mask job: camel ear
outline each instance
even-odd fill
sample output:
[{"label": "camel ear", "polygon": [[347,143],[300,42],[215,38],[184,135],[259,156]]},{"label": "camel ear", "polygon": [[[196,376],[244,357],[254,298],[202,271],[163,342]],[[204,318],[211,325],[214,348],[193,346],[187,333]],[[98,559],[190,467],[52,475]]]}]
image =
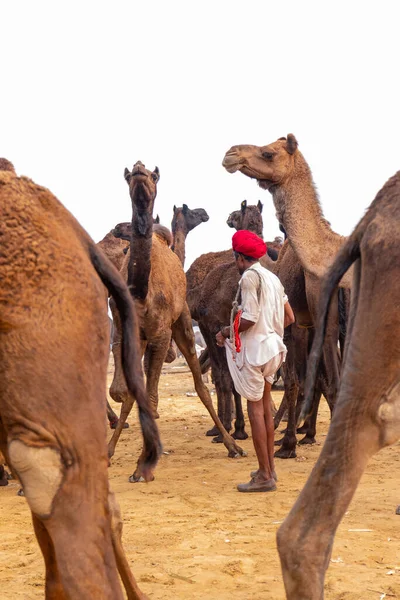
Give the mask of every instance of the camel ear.
[{"label": "camel ear", "polygon": [[286,147],[288,153],[292,155],[297,150],[298,144],[298,143],[294,135],[292,134],[288,134],[287,138],[287,142]]},{"label": "camel ear", "polygon": [[160,178],[160,172],[158,167],[156,166],[153,172],[153,174],[154,174],[156,178],[155,179],[156,182],[158,182]]},{"label": "camel ear", "polygon": [[130,172],[126,167],[124,171],[124,176],[125,180],[129,183],[130,176],[131,174]]},{"label": "camel ear", "polygon": [[245,201],[242,201],[241,206],[241,211],[244,212],[247,206],[247,200],[243,200]]},{"label": "camel ear", "polygon": [[262,213],[263,207],[263,205],[259,199],[257,206],[258,210],[259,208],[260,213]]},{"label": "camel ear", "polygon": [[176,213],[177,209],[176,205],[174,205],[173,208],[173,212]]},{"label": "camel ear", "polygon": [[159,224],[160,222],[160,218],[158,214],[157,215],[155,219],[155,224]]},{"label": "camel ear", "polygon": [[183,204],[182,208],[183,214],[186,214],[189,210],[188,206],[185,204]]}]

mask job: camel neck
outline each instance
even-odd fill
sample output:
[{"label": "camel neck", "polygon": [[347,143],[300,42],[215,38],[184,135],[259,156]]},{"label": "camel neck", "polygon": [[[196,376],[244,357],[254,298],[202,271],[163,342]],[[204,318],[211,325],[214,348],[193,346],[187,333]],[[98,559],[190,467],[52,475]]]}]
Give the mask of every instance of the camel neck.
[{"label": "camel neck", "polygon": [[304,269],[317,276],[321,277],[332,262],[345,238],[332,231],[330,225],[323,215],[322,211],[314,185],[309,167],[301,156],[295,164],[294,174],[284,184],[276,186],[271,190],[278,220],[284,227],[289,241],[296,253]]},{"label": "camel neck", "polygon": [[185,243],[187,234],[183,229],[178,229],[173,233],[174,239],[172,249],[177,256],[180,260],[183,267],[185,262]]},{"label": "camel neck", "polygon": [[130,254],[128,266],[128,286],[130,287],[132,296],[136,299],[143,300],[147,297],[151,264],[152,234],[153,221],[151,213],[138,211],[133,206],[132,223],[132,229],[130,245]]}]

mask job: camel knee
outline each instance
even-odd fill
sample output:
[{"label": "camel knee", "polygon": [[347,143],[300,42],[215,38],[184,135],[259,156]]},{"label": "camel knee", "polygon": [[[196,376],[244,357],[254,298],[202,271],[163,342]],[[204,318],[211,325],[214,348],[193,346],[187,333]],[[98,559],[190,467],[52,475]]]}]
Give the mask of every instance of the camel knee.
[{"label": "camel knee", "polygon": [[385,446],[393,444],[400,438],[400,380],[397,383],[391,386],[387,392],[383,396],[378,411],[378,420],[380,428],[380,439],[382,446]]},{"label": "camel knee", "polygon": [[63,477],[63,468],[60,453],[55,449],[48,447],[31,447],[18,440],[12,440],[8,446],[8,450],[10,462],[21,482],[24,490],[24,494],[33,513],[42,518],[50,516],[52,511],[52,506],[55,496],[61,485]]},{"label": "camel knee", "polygon": [[108,502],[110,511],[111,519],[111,527],[113,535],[120,539],[121,539],[122,535],[122,529],[123,525],[122,520],[120,508],[115,495],[112,491],[109,491],[108,498]]}]

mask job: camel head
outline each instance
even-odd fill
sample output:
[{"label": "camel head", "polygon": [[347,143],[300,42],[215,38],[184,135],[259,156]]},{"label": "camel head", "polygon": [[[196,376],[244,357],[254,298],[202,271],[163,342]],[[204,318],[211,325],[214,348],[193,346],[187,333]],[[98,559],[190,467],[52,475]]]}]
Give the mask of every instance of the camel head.
[{"label": "camel head", "polygon": [[111,231],[111,232],[114,237],[128,241],[130,241],[131,237],[132,227],[130,222],[121,222],[123,223],[118,223]]},{"label": "camel head", "polygon": [[249,145],[240,145],[234,146],[226,153],[222,164],[229,173],[233,173],[239,171],[251,178],[256,179],[259,185],[264,189],[270,189],[272,186],[282,184],[291,174],[294,168],[294,163],[298,145],[296,138],[293,134],[288,134],[287,138],[283,137],[272,143],[261,147]]},{"label": "camel head", "polygon": [[133,216],[132,222],[135,222],[138,231],[141,235],[145,235],[149,227],[149,223],[153,224],[153,211],[154,203],[157,193],[157,186],[160,176],[158,167],[155,167],[154,171],[147,170],[142,162],[138,160],[133,167],[131,172],[125,167],[124,176],[128,184],[132,204]]},{"label": "camel head", "polygon": [[228,226],[237,230],[242,230],[246,229],[251,231],[262,237],[263,225],[262,214],[263,205],[259,200],[257,205],[247,205],[247,200],[243,200],[240,210],[235,211],[230,214],[227,220],[227,224]]},{"label": "camel head", "polygon": [[195,209],[190,209],[185,203],[181,208],[173,207],[173,217],[171,227],[173,234],[175,234],[178,228],[186,234],[192,230],[197,226],[203,222],[207,222],[209,220],[209,216],[205,210],[201,208]]}]

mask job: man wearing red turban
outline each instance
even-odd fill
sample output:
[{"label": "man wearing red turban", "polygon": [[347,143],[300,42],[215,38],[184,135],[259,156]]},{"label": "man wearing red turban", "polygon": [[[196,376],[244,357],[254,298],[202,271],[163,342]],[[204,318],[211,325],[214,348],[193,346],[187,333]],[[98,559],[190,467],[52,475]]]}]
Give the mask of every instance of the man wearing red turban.
[{"label": "man wearing red turban", "polygon": [[275,490],[277,478],[274,467],[274,427],[271,406],[271,389],[275,374],[285,359],[286,355],[286,348],[283,342],[284,327],[294,322],[294,316],[283,287],[278,278],[259,263],[259,259],[267,253],[267,247],[263,240],[248,230],[239,230],[233,235],[232,244],[238,270],[241,275],[236,301],[241,297],[240,306],[232,325],[222,328],[216,337],[217,345],[226,347],[228,365],[236,391],[248,400],[247,406],[253,441],[258,461],[258,470],[252,472],[250,482],[236,486],[240,492],[266,492]]}]

